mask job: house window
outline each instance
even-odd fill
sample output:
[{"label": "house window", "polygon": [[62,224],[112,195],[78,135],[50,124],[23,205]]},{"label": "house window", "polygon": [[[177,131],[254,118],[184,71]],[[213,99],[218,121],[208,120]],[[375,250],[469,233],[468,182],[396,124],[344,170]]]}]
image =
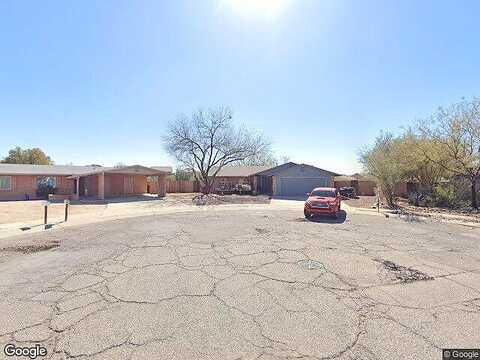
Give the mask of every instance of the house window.
[{"label": "house window", "polygon": [[48,187],[52,188],[56,188],[56,178],[51,176],[47,176],[43,177],[38,177],[37,180],[37,187],[41,188]]},{"label": "house window", "polygon": [[2,190],[6,191],[11,190],[11,176],[0,176],[0,190]]}]

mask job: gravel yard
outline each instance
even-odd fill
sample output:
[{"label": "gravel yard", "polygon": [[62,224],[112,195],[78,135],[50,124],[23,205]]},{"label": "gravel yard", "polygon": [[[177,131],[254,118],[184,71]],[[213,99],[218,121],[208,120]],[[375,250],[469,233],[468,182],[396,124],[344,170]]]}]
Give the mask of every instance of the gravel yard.
[{"label": "gravel yard", "polygon": [[366,208],[370,209],[373,208],[373,204],[375,204],[376,198],[375,196],[358,196],[357,198],[341,200],[345,203],[352,207],[362,208]]},{"label": "gravel yard", "polygon": [[[72,202],[69,208],[69,217],[75,217],[79,215],[100,216],[112,210],[121,216],[120,212],[129,213],[157,208],[181,206],[191,206],[193,198],[200,194],[190,193],[180,193],[176,194],[167,194],[167,196],[159,199],[155,197],[148,196],[106,200],[106,201],[97,200],[76,202]],[[21,223],[26,223],[33,222],[39,224],[43,223],[43,208],[42,201],[6,201],[0,202],[0,224]],[[218,196],[220,195],[209,195],[208,205],[239,204],[266,204],[270,203],[270,199],[266,196],[232,195]],[[52,203],[49,207],[49,217],[54,223],[62,220],[64,216],[64,204],[60,202],[58,203]]]}]

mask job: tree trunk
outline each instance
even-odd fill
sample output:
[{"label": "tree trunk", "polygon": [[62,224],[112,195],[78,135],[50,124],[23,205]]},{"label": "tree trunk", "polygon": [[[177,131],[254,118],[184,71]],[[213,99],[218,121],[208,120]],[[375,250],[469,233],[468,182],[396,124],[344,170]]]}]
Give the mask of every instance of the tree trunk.
[{"label": "tree trunk", "polygon": [[471,205],[473,209],[478,209],[477,194],[476,183],[476,179],[474,176],[471,180]]}]

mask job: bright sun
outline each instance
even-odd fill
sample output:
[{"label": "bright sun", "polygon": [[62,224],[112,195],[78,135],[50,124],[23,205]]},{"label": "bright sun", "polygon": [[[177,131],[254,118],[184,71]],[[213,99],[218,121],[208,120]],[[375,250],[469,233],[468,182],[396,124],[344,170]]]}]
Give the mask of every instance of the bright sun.
[{"label": "bright sun", "polygon": [[257,17],[259,16],[269,18],[271,19],[276,18],[284,12],[289,4],[290,0],[221,0],[221,5],[229,8],[243,16],[252,17]]}]

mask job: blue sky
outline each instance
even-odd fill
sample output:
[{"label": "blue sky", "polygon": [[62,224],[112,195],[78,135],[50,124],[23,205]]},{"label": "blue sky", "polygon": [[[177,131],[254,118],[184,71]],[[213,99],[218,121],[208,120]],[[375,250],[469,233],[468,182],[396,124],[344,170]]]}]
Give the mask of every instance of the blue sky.
[{"label": "blue sky", "polygon": [[399,132],[401,127],[431,113],[439,106],[480,94],[480,29],[478,25],[479,1],[406,0],[352,1],[336,0],[255,0],[245,0],[150,1],[48,1],[2,0],[0,7],[0,157],[14,146],[41,147],[58,163],[113,165],[118,162],[151,165],[175,164],[164,152],[161,141],[166,124],[180,113],[190,113],[198,107],[229,105],[234,111],[234,121],[266,133],[278,155],[289,155],[292,161],[308,163],[343,173],[358,171],[357,152],[361,147],[372,142],[381,128]]}]

